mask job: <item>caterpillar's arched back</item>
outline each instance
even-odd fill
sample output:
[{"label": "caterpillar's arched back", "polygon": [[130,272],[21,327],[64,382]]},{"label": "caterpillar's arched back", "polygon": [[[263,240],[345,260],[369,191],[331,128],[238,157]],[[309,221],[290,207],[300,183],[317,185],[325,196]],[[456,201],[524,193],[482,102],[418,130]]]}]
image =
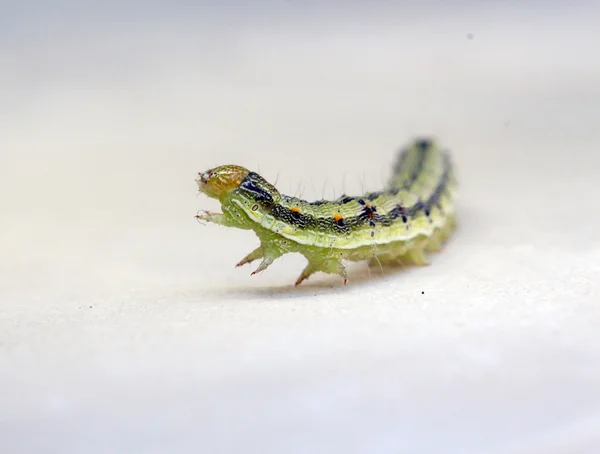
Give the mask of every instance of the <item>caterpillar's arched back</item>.
[{"label": "caterpillar's arched back", "polygon": [[338,274],[347,282],[343,260],[358,261],[372,259],[388,263],[396,262],[426,264],[425,253],[439,249],[455,225],[454,200],[456,182],[450,155],[431,140],[420,139],[414,141],[399,153],[388,184],[382,191],[356,196],[343,195],[332,201],[320,200],[311,202],[282,194],[271,184],[258,174],[236,165],[225,165],[200,173],[197,182],[200,191],[221,201],[223,213],[203,212],[197,219],[227,226],[255,230],[261,245],[239,262],[237,267],[261,258],[261,263],[252,274],[265,270],[275,259],[288,252],[299,252],[308,259],[308,264],[296,282],[296,286],[317,271]]}]

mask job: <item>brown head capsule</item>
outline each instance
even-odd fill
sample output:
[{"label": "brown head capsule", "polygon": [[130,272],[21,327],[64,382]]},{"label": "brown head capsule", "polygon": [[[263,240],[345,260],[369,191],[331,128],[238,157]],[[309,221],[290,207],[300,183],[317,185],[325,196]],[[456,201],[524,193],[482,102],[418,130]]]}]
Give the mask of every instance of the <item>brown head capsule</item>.
[{"label": "brown head capsule", "polygon": [[199,172],[199,176],[196,180],[200,191],[210,197],[218,199],[237,188],[250,172],[243,167],[235,165],[223,165],[203,172]]}]

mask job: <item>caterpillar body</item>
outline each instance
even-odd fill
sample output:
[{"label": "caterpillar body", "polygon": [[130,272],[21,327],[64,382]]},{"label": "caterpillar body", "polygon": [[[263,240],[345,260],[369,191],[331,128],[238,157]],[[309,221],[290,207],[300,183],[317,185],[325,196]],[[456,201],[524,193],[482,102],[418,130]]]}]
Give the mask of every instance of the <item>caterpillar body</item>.
[{"label": "caterpillar body", "polygon": [[401,150],[395,162],[390,180],[384,190],[357,196],[342,195],[334,201],[319,200],[311,202],[282,194],[271,184],[258,174],[236,165],[224,165],[199,173],[196,182],[201,193],[220,201],[223,213],[203,211],[195,217],[199,220],[242,229],[253,230],[260,240],[260,246],[241,260],[236,267],[261,259],[261,263],[252,274],[263,271],[283,254],[297,252],[305,256],[309,263],[295,282],[297,286],[316,272],[339,274],[347,284],[347,274],[343,261],[359,261],[368,260],[382,264],[409,263],[419,265],[428,264],[426,253],[439,250],[453,230],[456,222],[454,199],[456,188],[456,179],[449,153],[432,140],[424,138],[415,140]]}]

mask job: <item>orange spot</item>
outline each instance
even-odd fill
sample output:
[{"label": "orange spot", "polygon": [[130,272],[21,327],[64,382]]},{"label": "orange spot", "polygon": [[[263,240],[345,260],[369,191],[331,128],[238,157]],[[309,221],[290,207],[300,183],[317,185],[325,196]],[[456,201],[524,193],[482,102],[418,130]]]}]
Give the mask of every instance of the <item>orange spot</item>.
[{"label": "orange spot", "polygon": [[296,207],[292,207],[291,209],[290,207],[290,211],[296,213],[300,213],[301,211],[300,209]]},{"label": "orange spot", "polygon": [[333,217],[336,222],[337,222],[343,219],[343,216],[339,214],[336,213]]}]

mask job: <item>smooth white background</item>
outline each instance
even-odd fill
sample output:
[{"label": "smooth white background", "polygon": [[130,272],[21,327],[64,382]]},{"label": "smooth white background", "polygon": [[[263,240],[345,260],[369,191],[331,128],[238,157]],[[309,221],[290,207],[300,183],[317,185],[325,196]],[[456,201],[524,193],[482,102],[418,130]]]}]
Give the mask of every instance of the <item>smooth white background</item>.
[{"label": "smooth white background", "polygon": [[[420,7],[322,3],[291,4],[226,2],[219,7],[134,2],[97,4],[58,2],[5,7],[0,34],[0,447],[6,453],[545,453],[591,453],[600,451],[600,232],[598,165],[600,107],[599,8],[591,2],[420,3]],[[200,208],[218,209],[218,205],[197,194],[196,173],[216,165],[234,162],[259,171],[283,191],[313,199],[377,189],[386,181],[397,149],[416,134],[435,134],[453,153],[460,181],[459,230],[429,267],[393,272],[351,265],[348,287],[334,276],[317,275],[295,290],[292,284],[305,264],[301,256],[285,256],[260,276],[250,277],[251,268],[234,269],[234,264],[258,244],[253,233],[197,224],[193,217]]]}]

